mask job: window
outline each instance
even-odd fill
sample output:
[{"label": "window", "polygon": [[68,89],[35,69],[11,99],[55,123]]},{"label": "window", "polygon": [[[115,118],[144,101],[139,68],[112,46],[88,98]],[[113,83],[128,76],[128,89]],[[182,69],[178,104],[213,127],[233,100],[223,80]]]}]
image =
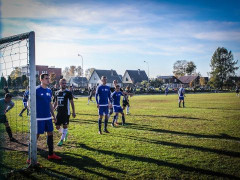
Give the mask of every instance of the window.
[{"label": "window", "polygon": [[95,75],[94,80],[96,80],[97,79]]},{"label": "window", "polygon": [[42,71],[42,74],[47,74],[47,71]]},{"label": "window", "polygon": [[129,81],[127,77],[126,76],[126,81]]}]

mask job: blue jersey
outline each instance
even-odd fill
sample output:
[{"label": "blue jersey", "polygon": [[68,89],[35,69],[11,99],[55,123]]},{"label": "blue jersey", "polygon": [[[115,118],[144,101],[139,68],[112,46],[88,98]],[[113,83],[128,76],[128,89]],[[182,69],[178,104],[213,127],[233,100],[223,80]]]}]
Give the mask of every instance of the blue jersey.
[{"label": "blue jersey", "polygon": [[185,88],[180,88],[178,92],[179,97],[184,97],[185,90],[183,89]]},{"label": "blue jersey", "polygon": [[23,102],[27,102],[29,98],[29,91],[27,89],[24,93],[23,98]]},{"label": "blue jersey", "polygon": [[48,120],[52,119],[51,116],[51,111],[50,106],[52,94],[52,91],[48,88],[45,89],[40,86],[37,86],[36,91],[36,104],[37,116],[37,120]]},{"label": "blue jersey", "polygon": [[117,92],[116,91],[112,93],[111,96],[111,97],[113,101],[113,105],[114,105],[117,106],[115,105],[120,106],[120,104],[121,96],[125,96],[124,95],[121,91]]},{"label": "blue jersey", "polygon": [[99,85],[97,88],[95,97],[96,99],[97,104],[99,104],[101,106],[108,106],[108,99],[111,103],[112,101],[110,95],[111,95],[110,91],[110,87],[105,85]]}]

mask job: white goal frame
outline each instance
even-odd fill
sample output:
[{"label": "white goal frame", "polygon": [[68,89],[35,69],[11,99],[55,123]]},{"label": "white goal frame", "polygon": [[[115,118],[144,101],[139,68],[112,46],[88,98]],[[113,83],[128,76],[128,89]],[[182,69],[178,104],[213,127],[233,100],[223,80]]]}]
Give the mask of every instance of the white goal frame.
[{"label": "white goal frame", "polygon": [[0,46],[1,44],[4,48],[4,44],[11,43],[16,41],[28,39],[29,45],[28,53],[29,63],[27,67],[30,69],[28,69],[29,75],[29,87],[30,115],[30,144],[29,151],[30,165],[35,166],[37,163],[37,131],[36,112],[36,75],[35,56],[35,32],[32,31],[30,32],[16,35],[0,39]]}]

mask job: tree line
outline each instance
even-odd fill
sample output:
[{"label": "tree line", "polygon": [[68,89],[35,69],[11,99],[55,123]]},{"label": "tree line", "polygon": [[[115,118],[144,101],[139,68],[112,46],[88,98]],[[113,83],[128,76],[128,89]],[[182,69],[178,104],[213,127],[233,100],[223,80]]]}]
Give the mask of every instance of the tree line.
[{"label": "tree line", "polygon": [[[236,76],[236,71],[240,68],[237,66],[238,60],[235,61],[232,52],[227,50],[225,47],[218,47],[213,54],[210,63],[211,71],[209,72],[210,78],[208,85],[214,88],[222,90],[224,87],[229,89],[235,86],[239,86],[240,85],[240,81]],[[181,60],[179,60],[174,63],[173,68],[173,74],[178,78],[182,76],[189,75],[196,75],[201,76],[201,74],[196,72],[196,66],[193,61]],[[200,79],[200,84],[204,84],[205,79],[202,76]]]}]

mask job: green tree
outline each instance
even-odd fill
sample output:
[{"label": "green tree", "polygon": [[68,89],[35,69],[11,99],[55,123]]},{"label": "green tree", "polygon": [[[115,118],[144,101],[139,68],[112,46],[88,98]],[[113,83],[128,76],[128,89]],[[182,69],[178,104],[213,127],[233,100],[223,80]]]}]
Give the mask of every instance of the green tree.
[{"label": "green tree", "polygon": [[188,62],[185,60],[179,60],[175,62],[173,66],[173,73],[176,77],[180,77],[185,75],[186,74],[186,70]]},{"label": "green tree", "polygon": [[50,73],[49,77],[51,85],[55,85],[56,83],[56,74],[54,73]]},{"label": "green tree", "polygon": [[3,76],[1,76],[0,87],[2,90],[7,84],[7,82],[5,77]]},{"label": "green tree", "polygon": [[10,76],[8,76],[8,78],[7,82],[9,89],[12,85],[12,80]]},{"label": "green tree", "polygon": [[192,75],[195,70],[196,70],[196,66],[193,61],[191,61],[187,63],[186,72],[188,75]]},{"label": "green tree", "polygon": [[211,65],[211,73],[210,71],[211,76],[210,80],[210,84],[216,88],[218,88],[222,89],[224,85],[224,84],[230,76],[234,76],[235,74],[235,72],[239,67],[234,66],[236,65],[238,61],[234,61],[234,59],[231,51],[227,52],[229,51],[225,48],[223,47],[218,47],[214,53],[212,57],[210,67]]}]

